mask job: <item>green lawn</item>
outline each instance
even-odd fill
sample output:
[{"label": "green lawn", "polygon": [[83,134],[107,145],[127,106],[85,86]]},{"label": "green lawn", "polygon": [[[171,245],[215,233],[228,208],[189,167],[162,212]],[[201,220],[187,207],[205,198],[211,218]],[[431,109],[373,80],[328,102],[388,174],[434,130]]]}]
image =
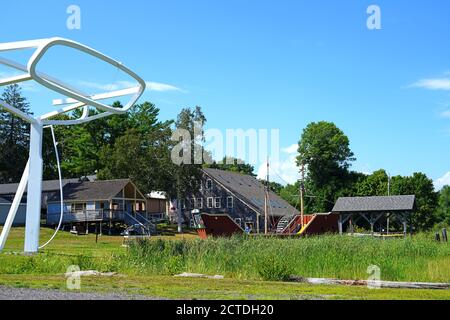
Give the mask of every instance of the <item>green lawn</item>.
[{"label": "green lawn", "polygon": [[[317,286],[302,284],[275,282],[253,281],[230,279],[217,280],[176,278],[167,276],[118,276],[111,278],[96,277],[92,278],[81,278],[81,292],[110,292],[137,295],[143,295],[155,298],[174,299],[215,299],[250,300],[265,300],[269,299],[280,300],[338,299],[340,300],[357,299],[368,300],[450,300],[450,290],[441,290],[369,289],[365,287],[335,286]],[[66,290],[66,281],[63,275],[48,275],[42,276],[34,275],[0,275],[0,285],[18,287]]]},{"label": "green lawn", "polygon": [[[158,298],[181,299],[356,299],[441,299],[450,300],[450,290],[410,290],[388,289],[372,290],[365,287],[335,286],[318,286],[281,282],[262,281],[250,273],[237,274],[230,271],[237,265],[231,261],[220,262],[220,255],[208,266],[203,265],[201,259],[209,261],[208,255],[212,254],[226,246],[230,252],[236,247],[236,239],[232,239],[229,243],[223,239],[216,242],[199,242],[193,234],[172,236],[168,235],[161,237],[162,242],[153,242],[157,248],[163,242],[167,248],[158,254],[159,259],[153,259],[147,266],[145,254],[140,257],[132,256],[122,245],[122,237],[101,236],[95,244],[95,235],[75,236],[65,232],[60,233],[52,244],[41,253],[33,257],[27,257],[14,253],[23,251],[23,228],[14,228],[7,244],[5,252],[0,255],[0,285],[19,287],[66,289],[66,280],[62,274],[70,264],[80,265],[83,270],[92,269],[118,272],[122,275],[109,278],[98,277],[82,278],[82,292],[109,292],[144,295]],[[188,271],[205,270],[212,274],[225,274],[226,279],[221,280],[176,278],[159,270],[152,269],[155,262],[177,265],[176,271]],[[416,276],[430,276],[445,280],[450,275],[447,248],[439,247],[428,264],[428,269]],[[269,243],[275,246],[279,245],[282,249],[276,254],[282,258],[292,253],[283,251],[287,245],[295,246],[308,245],[310,249],[321,245],[321,241],[331,251],[330,244],[335,238],[327,239],[312,239],[308,242],[300,243],[303,239],[291,240],[281,243],[274,241]],[[407,250],[400,244],[395,244],[404,256],[413,253],[421,254],[422,250],[429,250],[430,243],[422,247],[420,242]],[[178,260],[164,253],[180,250],[175,257],[179,257],[180,252],[187,249],[181,265]],[[53,230],[42,229],[41,238],[43,242],[51,236]],[[199,251],[193,256],[191,251],[200,250],[206,245],[211,246],[211,252],[203,253]],[[239,257],[238,261],[244,268],[248,262]],[[310,264],[296,269],[308,272]],[[257,242],[258,245],[267,246],[266,242]],[[196,266],[193,259],[194,259],[200,259]],[[254,244],[245,242],[246,247]],[[167,240],[189,240],[187,241],[169,241]],[[324,267],[323,271],[332,272]],[[231,266],[231,269],[219,269]],[[392,264],[391,268],[395,268],[396,264]]]}]

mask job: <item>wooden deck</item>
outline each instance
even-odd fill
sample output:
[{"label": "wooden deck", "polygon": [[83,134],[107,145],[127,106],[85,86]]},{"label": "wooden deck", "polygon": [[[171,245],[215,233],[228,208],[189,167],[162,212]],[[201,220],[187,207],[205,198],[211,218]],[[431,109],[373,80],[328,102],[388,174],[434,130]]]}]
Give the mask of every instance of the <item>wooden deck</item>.
[{"label": "wooden deck", "polygon": [[[125,222],[125,217],[127,212],[123,211],[107,210],[85,210],[87,211],[69,212],[64,213],[62,223],[65,224],[73,223],[108,222]],[[60,212],[52,214],[47,214],[47,225],[58,225],[60,218]],[[137,213],[140,214],[146,214],[144,213]]]}]

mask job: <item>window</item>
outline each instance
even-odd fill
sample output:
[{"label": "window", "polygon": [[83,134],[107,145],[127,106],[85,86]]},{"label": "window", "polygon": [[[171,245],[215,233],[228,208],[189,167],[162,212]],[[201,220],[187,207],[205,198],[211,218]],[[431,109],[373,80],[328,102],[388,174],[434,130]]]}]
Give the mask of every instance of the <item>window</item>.
[{"label": "window", "polygon": [[83,203],[76,203],[72,205],[72,208],[73,212],[83,212],[85,208],[85,204]]},{"label": "window", "polygon": [[186,202],[183,198],[181,201],[181,207],[182,209],[186,209]]},{"label": "window", "polygon": [[198,198],[197,201],[197,208],[199,209],[203,209],[203,198]]},{"label": "window", "polygon": [[206,188],[207,190],[211,190],[212,188],[212,181],[211,179],[207,179],[206,182]]},{"label": "window", "polygon": [[213,208],[213,203],[214,199],[211,197],[207,199],[207,207],[209,208]]},{"label": "window", "polygon": [[234,206],[234,198],[232,196],[228,196],[230,197],[227,197],[227,208],[233,208]]},{"label": "window", "polygon": [[196,208],[196,200],[197,199],[193,198],[191,199],[190,200],[190,209],[192,209]]},{"label": "window", "polygon": [[220,197],[216,197],[215,200],[215,208],[221,208],[221,199]]}]

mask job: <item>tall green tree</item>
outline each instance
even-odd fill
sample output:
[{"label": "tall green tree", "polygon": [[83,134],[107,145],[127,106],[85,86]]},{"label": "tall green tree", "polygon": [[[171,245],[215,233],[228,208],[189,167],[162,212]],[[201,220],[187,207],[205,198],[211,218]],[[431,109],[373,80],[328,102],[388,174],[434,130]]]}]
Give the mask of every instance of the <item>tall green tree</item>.
[{"label": "tall green tree", "polygon": [[307,170],[307,176],[305,186],[310,197],[307,203],[307,209],[313,212],[325,212],[331,210],[334,202],[338,196],[346,194],[351,189],[350,185],[355,176],[350,174],[348,169],[352,161],[356,160],[353,153],[350,149],[349,139],[334,123],[322,121],[310,123],[303,131],[299,144],[297,162],[298,167],[305,166]]},{"label": "tall green tree", "polygon": [[382,169],[374,172],[370,175],[367,176],[359,182],[356,186],[356,196],[384,196],[388,195],[388,189],[389,177],[386,171]]},{"label": "tall green tree", "polygon": [[445,226],[450,226],[450,186],[446,186],[440,191],[439,196],[439,202],[438,207],[436,213],[437,223],[438,223]]},{"label": "tall green tree", "polygon": [[[180,141],[175,141],[175,148],[181,144],[187,147],[185,143],[189,143],[189,148],[181,148],[181,154],[179,155],[188,160],[178,164],[174,164],[173,171],[176,181],[174,184],[174,189],[170,193],[180,199],[184,198],[195,190],[199,190],[202,174],[203,158],[206,154],[203,147],[204,139],[204,131],[203,127],[207,120],[199,105],[194,108],[183,108],[179,114],[175,123],[175,130],[188,132],[189,136],[189,141],[185,141],[181,138]],[[185,155],[186,151],[191,154]]]},{"label": "tall green tree", "polygon": [[171,134],[171,121],[162,122],[158,120],[159,110],[156,106],[147,102],[133,108],[129,114],[127,129],[124,134],[116,136],[113,143],[104,146],[101,150],[99,156],[100,162],[102,166],[98,173],[98,178],[104,180],[108,179],[131,178],[143,192],[148,193],[155,190],[170,192],[173,184],[173,174],[172,163],[170,162]]},{"label": "tall green tree", "polygon": [[[8,112],[2,112],[0,108],[0,181],[5,182],[17,182],[21,177],[24,168],[28,159],[28,149],[29,143],[30,127],[28,123]],[[28,114],[32,114],[30,110],[30,106],[26,98],[22,95],[21,88],[16,84],[7,87],[2,94],[2,100],[14,107]]]},{"label": "tall green tree", "polygon": [[205,166],[206,168],[210,168],[239,173],[252,176],[255,177],[256,175],[254,172],[254,166],[251,165],[246,163],[242,160],[232,157],[225,157],[219,162],[214,161],[212,164],[206,164]]},{"label": "tall green tree", "polygon": [[408,177],[396,176],[392,178],[391,188],[392,190],[391,195],[416,195],[416,209],[411,218],[413,227],[417,231],[425,231],[430,229],[437,221],[436,214],[436,210],[438,206],[438,194],[434,189],[434,185],[432,179],[428,178],[424,173],[414,173],[413,175]]}]

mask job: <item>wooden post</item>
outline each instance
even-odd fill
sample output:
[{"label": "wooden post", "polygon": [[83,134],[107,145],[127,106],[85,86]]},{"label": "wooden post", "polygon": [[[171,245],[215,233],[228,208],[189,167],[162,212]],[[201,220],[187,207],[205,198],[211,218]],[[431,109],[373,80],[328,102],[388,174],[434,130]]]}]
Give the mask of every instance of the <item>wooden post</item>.
[{"label": "wooden post", "polygon": [[403,231],[405,239],[407,235],[407,226],[406,215],[402,215]]},{"label": "wooden post", "polygon": [[265,197],[265,205],[264,210],[265,215],[264,219],[265,233],[267,236],[268,232],[268,215],[269,197],[269,187],[270,189],[269,180],[269,159],[267,159],[267,176],[266,180]]},{"label": "wooden post", "polygon": [[439,232],[436,232],[435,235],[435,240],[438,242],[440,242],[441,238],[440,240],[440,236]]},{"label": "wooden post", "polygon": [[448,242],[447,231],[445,228],[443,229],[442,230],[442,237],[444,242]]},{"label": "wooden post", "polygon": [[343,227],[342,214],[339,214],[339,219],[338,224],[339,234],[342,235],[343,235]]},{"label": "wooden post", "polygon": [[303,163],[302,162],[301,169],[301,177],[300,190],[300,194],[301,212],[301,226],[303,230],[304,224],[304,198],[303,200],[304,194],[304,182],[305,168]]},{"label": "wooden post", "polygon": [[113,203],[112,198],[109,202],[109,227],[108,234],[111,235],[112,224],[113,208]]},{"label": "wooden post", "polygon": [[264,205],[264,232],[267,236],[268,232],[268,206],[267,193],[265,190],[265,195],[264,200],[265,198]]}]

